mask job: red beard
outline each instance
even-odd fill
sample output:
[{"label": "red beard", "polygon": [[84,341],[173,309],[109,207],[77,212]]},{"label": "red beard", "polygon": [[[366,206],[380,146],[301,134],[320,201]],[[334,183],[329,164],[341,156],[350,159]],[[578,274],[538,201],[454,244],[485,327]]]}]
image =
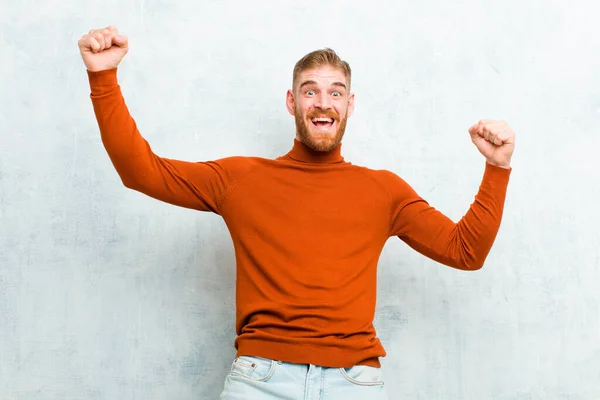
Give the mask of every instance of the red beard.
[{"label": "red beard", "polygon": [[[344,118],[340,120],[340,116],[333,110],[323,111],[325,110],[314,110],[308,113],[305,120],[299,113],[297,109],[295,109],[295,119],[297,132],[301,141],[309,147],[314,150],[322,152],[327,152],[332,150],[339,146],[344,135],[347,121],[347,113]],[[309,133],[309,129],[308,124],[312,124],[311,119],[315,117],[324,117],[333,118],[334,122],[339,124],[337,130],[333,136],[328,133]]]}]

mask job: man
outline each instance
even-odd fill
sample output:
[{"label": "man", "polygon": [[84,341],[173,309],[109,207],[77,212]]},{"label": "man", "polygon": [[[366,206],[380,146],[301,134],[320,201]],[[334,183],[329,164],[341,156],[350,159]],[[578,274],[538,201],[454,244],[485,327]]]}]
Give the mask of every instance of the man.
[{"label": "man", "polygon": [[486,159],[484,176],[477,196],[465,216],[456,224],[419,197],[407,183],[391,172],[352,165],[341,156],[341,143],[347,120],[354,108],[350,66],[329,49],[308,53],[294,67],[292,89],[287,92],[287,109],[296,119],[296,137],[289,153],[273,160],[256,157],[231,157],[209,162],[185,162],[156,156],[140,134],[126,106],[117,81],[116,68],[128,50],[128,40],[113,26],[84,34],[78,44],[90,79],[91,97],[103,142],[110,158],[125,186],[171,204],[219,214],[224,218],[232,237],[236,255],[236,355],[221,395],[221,399],[386,399],[379,358],[386,355],[373,327],[376,299],[376,267],[381,250],[389,237],[397,236],[417,251],[445,265],[464,270],[481,269],[499,229],[510,171],[510,161],[514,147],[514,131],[503,121],[480,121],[469,129],[472,141]]}]

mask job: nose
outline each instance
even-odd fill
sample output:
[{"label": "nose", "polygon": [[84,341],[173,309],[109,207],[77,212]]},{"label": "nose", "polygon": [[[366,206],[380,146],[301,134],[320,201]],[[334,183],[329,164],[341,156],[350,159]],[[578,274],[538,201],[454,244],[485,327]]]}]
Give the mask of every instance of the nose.
[{"label": "nose", "polygon": [[322,94],[322,93],[317,96],[315,104],[315,107],[322,109],[327,110],[332,108],[331,101],[331,100],[328,95],[329,94]]}]

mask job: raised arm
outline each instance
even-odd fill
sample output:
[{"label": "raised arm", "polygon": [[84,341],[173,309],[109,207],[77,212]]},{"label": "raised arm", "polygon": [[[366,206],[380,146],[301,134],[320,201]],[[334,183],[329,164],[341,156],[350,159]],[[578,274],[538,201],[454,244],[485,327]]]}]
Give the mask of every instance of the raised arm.
[{"label": "raised arm", "polygon": [[232,181],[251,166],[246,158],[234,157],[208,162],[191,162],[175,160],[160,157],[154,154],[149,144],[141,135],[127,108],[117,80],[117,67],[128,50],[128,39],[112,27],[91,31],[79,40],[79,48],[86,67],[91,89],[91,98],[104,146],[116,170],[125,186],[165,202],[189,208],[219,213],[219,207]]},{"label": "raised arm", "polygon": [[486,163],[484,175],[478,192],[465,215],[456,223],[423,199],[405,182],[395,175],[387,177],[389,190],[392,195],[390,236],[397,236],[415,250],[428,257],[445,265],[464,270],[475,270],[482,267],[493,244],[500,226],[510,171],[490,164]]},{"label": "raised arm", "polygon": [[514,132],[504,121],[481,121],[468,129],[473,142],[486,159],[485,169],[479,190],[465,215],[456,223],[430,205],[423,199],[405,182],[394,174],[388,173],[382,176],[391,195],[390,236],[397,236],[414,249],[428,257],[443,264],[459,269],[472,270],[481,268],[494,242],[499,229],[503,213],[507,187],[511,171],[510,161],[514,148]]}]

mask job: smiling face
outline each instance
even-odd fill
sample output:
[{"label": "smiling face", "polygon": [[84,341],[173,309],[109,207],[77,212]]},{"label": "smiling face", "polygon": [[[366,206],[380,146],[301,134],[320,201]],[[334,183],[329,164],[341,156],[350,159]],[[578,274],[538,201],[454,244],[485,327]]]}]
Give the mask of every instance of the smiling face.
[{"label": "smiling face", "polygon": [[353,112],[354,104],[354,95],[349,92],[349,84],[343,71],[330,65],[324,65],[319,67],[305,70],[300,73],[293,89],[287,92],[286,104],[290,114],[295,116],[296,126],[296,138],[314,150],[326,152],[334,149],[340,144],[345,131],[347,119]]}]

